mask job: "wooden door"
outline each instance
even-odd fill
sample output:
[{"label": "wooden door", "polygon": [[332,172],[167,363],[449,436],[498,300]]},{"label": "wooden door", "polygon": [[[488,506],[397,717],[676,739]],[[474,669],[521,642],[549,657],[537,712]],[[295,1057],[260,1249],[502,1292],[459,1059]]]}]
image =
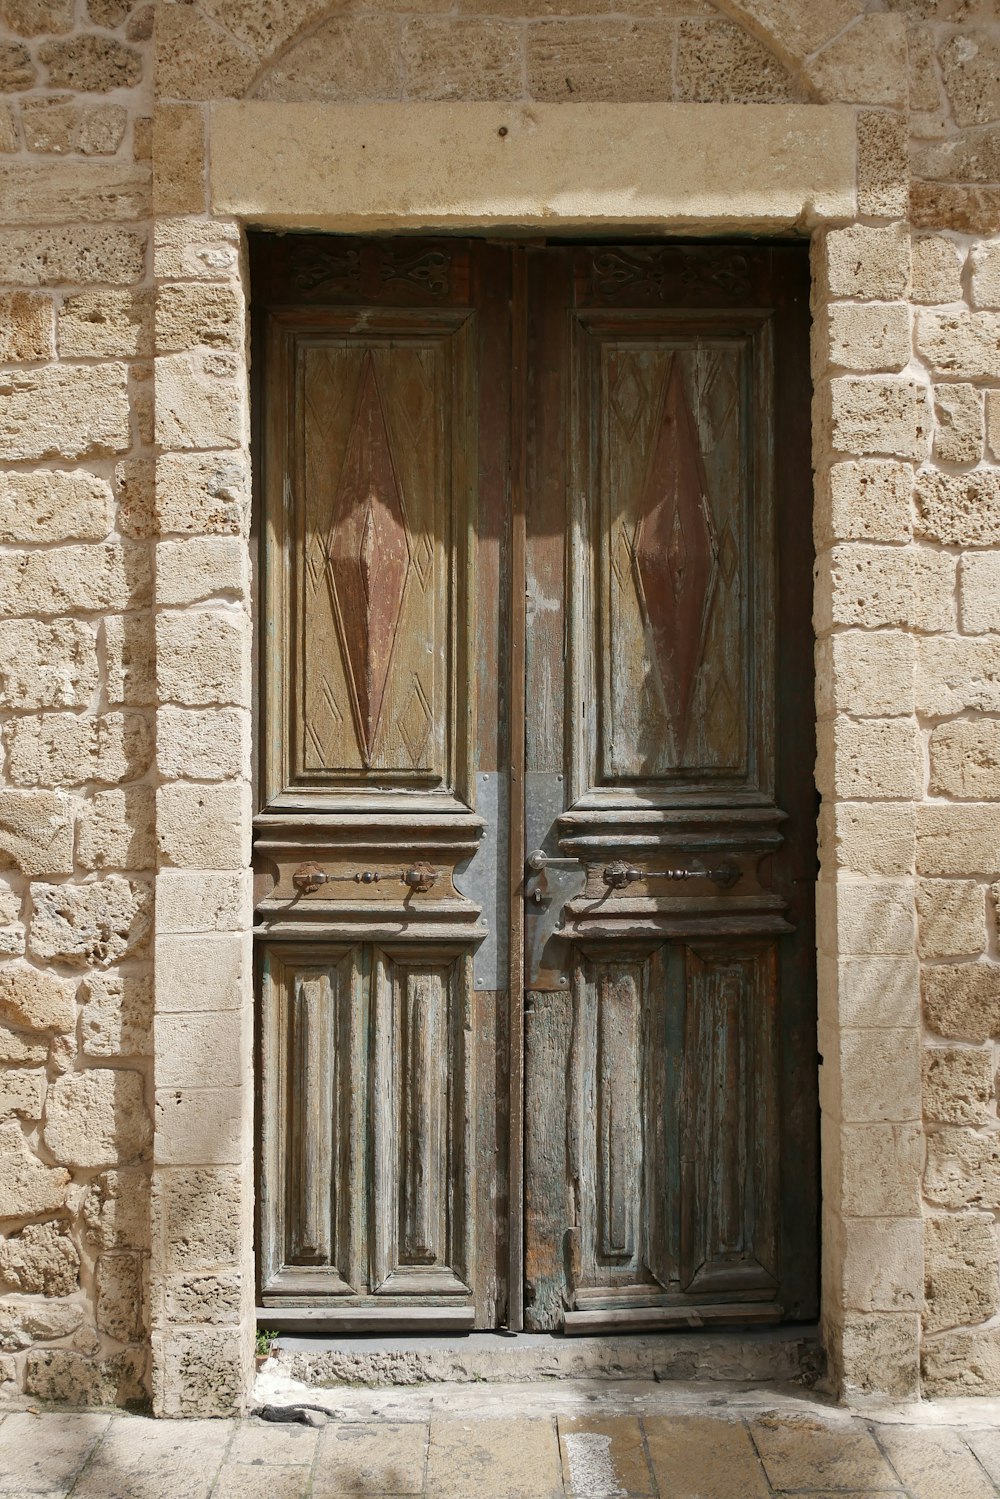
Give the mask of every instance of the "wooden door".
[{"label": "wooden door", "polygon": [[810,913],[814,850],[810,689],[807,272],[801,247],[508,247],[468,241],[359,241],[292,236],[253,242],[258,483],[262,514],[260,795],[255,847],[260,994],[260,1295],[272,1318],[352,1329],[519,1325],[577,1330],[815,1314],[815,1008]]}]

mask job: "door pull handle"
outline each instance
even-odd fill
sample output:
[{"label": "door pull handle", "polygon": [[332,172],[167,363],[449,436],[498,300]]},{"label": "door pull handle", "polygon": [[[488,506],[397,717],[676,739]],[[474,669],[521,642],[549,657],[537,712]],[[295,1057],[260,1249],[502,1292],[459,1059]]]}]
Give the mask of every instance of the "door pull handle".
[{"label": "door pull handle", "polygon": [[376,884],[385,879],[398,880],[410,889],[420,893],[428,892],[439,879],[439,872],[427,863],[420,861],[402,871],[382,871],[375,869],[365,869],[343,874],[334,874],[324,870],[320,865],[310,862],[298,866],[292,874],[292,883],[300,893],[312,893],[326,883],[337,882],[347,882],[364,885]]},{"label": "door pull handle", "polygon": [[636,881],[648,879],[663,879],[671,881],[683,881],[694,878],[707,879],[721,888],[729,888],[740,880],[740,868],[734,863],[728,862],[716,868],[682,867],[660,870],[642,870],[619,859],[605,867],[602,873],[603,881],[608,888],[614,890],[623,889]]},{"label": "door pull handle", "polygon": [[571,857],[549,856],[541,849],[536,849],[527,855],[526,864],[531,871],[538,873],[549,867],[560,868],[575,868],[579,866],[579,860]]}]

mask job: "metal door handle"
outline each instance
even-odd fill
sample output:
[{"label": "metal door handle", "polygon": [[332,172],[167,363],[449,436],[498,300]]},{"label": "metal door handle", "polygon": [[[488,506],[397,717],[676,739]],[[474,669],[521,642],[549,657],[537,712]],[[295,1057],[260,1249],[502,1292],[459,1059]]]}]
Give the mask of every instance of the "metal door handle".
[{"label": "metal door handle", "polygon": [[713,869],[694,867],[679,867],[662,870],[642,870],[619,859],[605,867],[602,875],[605,885],[610,889],[622,889],[639,880],[656,878],[674,881],[682,881],[692,878],[707,879],[721,888],[727,888],[737,883],[740,877],[739,867],[733,863],[728,863]]},{"label": "metal door handle", "polygon": [[365,869],[346,874],[332,874],[315,863],[305,863],[296,868],[292,875],[292,882],[301,893],[312,893],[328,882],[348,882],[365,885],[375,884],[384,879],[398,880],[412,890],[423,893],[431,889],[439,877],[439,872],[425,862],[421,861],[402,871],[382,871],[375,869]]},{"label": "metal door handle", "polygon": [[526,861],[528,868],[535,872],[542,872],[546,867],[565,868],[574,868],[579,866],[579,860],[575,858],[548,855],[541,849],[536,849],[527,855]]}]

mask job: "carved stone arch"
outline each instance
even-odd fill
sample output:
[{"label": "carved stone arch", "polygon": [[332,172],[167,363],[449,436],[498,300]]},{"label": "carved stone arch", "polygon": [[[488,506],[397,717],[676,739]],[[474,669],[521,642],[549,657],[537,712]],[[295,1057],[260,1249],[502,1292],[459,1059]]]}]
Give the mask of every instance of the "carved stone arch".
[{"label": "carved stone arch", "polygon": [[819,4],[814,0],[712,0],[718,11],[755,37],[784,65],[807,97],[823,102],[830,96],[810,64],[866,13],[863,0],[825,0]]}]

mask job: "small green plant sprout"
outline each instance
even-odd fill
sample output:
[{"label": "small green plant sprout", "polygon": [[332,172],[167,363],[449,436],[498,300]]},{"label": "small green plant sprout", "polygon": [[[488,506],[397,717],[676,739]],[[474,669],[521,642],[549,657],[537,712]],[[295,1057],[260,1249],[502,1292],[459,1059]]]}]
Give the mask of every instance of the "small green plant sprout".
[{"label": "small green plant sprout", "polygon": [[272,1347],[278,1336],[276,1331],[261,1328],[257,1330],[255,1341],[255,1354],[259,1357],[265,1357],[269,1355]]}]

